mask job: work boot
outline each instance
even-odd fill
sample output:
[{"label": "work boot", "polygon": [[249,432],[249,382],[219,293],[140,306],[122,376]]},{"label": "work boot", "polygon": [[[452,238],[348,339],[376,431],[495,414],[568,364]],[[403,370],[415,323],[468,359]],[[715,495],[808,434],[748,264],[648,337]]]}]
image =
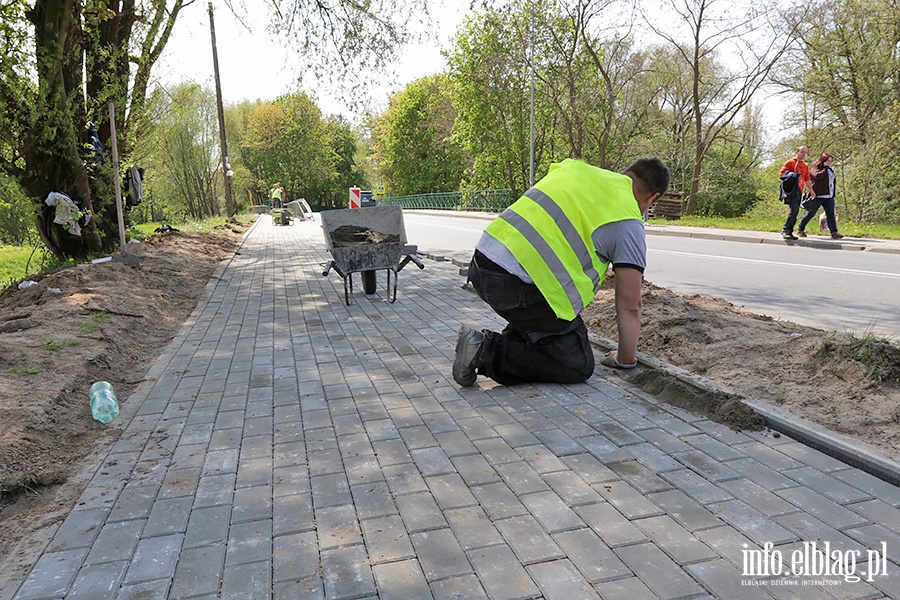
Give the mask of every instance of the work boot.
[{"label": "work boot", "polygon": [[783,231],[782,234],[783,238],[787,240],[796,240],[799,239],[795,236],[794,236],[792,232],[787,231]]},{"label": "work boot", "polygon": [[483,333],[467,326],[461,325],[458,331],[455,358],[452,369],[453,378],[460,386],[469,386],[473,385],[477,377],[476,371],[478,358],[481,352],[485,338]]},{"label": "work boot", "polygon": [[832,233],[831,236],[832,239],[842,239],[844,236],[842,234],[838,233]]},{"label": "work boot", "polygon": [[800,238],[806,238],[807,236],[807,234],[803,231],[799,231],[799,229],[796,233],[796,236]]}]

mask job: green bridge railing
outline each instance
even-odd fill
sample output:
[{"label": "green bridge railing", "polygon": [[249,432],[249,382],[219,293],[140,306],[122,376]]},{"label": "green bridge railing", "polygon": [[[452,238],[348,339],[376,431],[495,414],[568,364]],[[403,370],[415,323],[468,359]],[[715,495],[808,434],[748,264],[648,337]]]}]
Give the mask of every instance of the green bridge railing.
[{"label": "green bridge railing", "polygon": [[489,190],[471,190],[452,192],[443,192],[391,197],[386,197],[378,203],[382,205],[397,205],[409,209],[426,209],[470,211],[501,212],[511,204],[511,191],[507,189],[491,189]]}]

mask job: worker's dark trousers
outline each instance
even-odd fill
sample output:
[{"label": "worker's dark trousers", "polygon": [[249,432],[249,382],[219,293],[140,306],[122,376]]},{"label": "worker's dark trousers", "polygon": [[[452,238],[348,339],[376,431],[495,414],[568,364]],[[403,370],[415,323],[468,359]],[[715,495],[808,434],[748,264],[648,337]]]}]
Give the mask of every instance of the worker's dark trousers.
[{"label": "worker's dark trousers", "polygon": [[782,230],[783,233],[792,233],[797,222],[802,198],[798,196],[795,200],[790,201],[788,205],[789,209],[789,213]]},{"label": "worker's dark trousers", "polygon": [[534,382],[580,383],[592,376],[594,365],[594,357],[583,320],[578,316],[572,321],[557,318],[548,303],[535,285],[526,283],[476,251],[470,264],[468,277],[479,296],[509,323],[501,333],[484,330],[485,340],[478,362],[476,372],[504,385]]}]

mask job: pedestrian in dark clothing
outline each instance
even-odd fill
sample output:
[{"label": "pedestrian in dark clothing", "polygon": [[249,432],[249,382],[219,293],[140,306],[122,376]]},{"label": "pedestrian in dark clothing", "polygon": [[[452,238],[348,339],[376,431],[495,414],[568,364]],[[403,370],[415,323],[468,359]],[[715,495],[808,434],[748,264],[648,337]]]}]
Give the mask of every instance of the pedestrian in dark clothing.
[{"label": "pedestrian in dark clothing", "polygon": [[806,237],[805,228],[809,222],[814,218],[820,207],[824,209],[829,230],[833,239],[840,239],[845,237],[839,233],[835,213],[836,176],[831,166],[834,157],[827,153],[823,153],[810,170],[810,176],[812,183],[812,198],[803,205],[807,212],[799,223],[797,234],[800,237]]}]

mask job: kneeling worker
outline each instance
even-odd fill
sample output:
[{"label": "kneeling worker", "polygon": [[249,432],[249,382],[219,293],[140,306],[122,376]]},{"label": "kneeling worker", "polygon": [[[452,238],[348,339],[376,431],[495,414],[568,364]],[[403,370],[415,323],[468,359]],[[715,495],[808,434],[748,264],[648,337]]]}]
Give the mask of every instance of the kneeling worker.
[{"label": "kneeling worker", "polygon": [[569,159],[551,166],[548,174],[487,226],[476,247],[467,275],[478,295],[509,323],[501,333],[460,326],[452,374],[458,385],[471,386],[479,373],[505,385],[532,382],[580,383],[593,374],[594,358],[584,322],[579,315],[598,290],[611,263],[615,272],[615,303],[619,336],[618,350],[607,354],[602,364],[625,369],[634,367],[641,324],[641,287],[646,260],[646,246],[642,215],[668,187],[670,175],[665,163],[656,158],[637,159],[622,175]]}]

